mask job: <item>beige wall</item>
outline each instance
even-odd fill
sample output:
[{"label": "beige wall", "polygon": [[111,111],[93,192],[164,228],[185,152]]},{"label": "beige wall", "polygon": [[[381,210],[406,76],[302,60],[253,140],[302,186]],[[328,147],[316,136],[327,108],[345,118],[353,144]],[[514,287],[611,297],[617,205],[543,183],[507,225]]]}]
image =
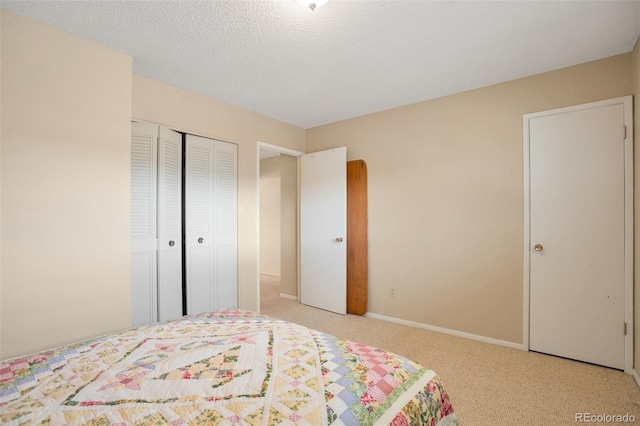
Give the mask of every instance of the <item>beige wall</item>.
[{"label": "beige wall", "polygon": [[239,148],[238,213],[239,237],[239,305],[244,308],[258,310],[257,208],[257,142],[261,141],[304,152],[305,131],[299,128],[131,73],[131,57],[3,10],[2,15],[2,159],[0,179],[2,183],[1,242],[1,347],[0,357],[5,358],[125,328],[130,326],[129,235],[130,122],[132,118],[163,124],[177,130],[237,143]]},{"label": "beige wall", "polygon": [[[515,343],[522,343],[523,313],[523,234],[522,124],[523,114],[632,94],[631,54],[624,54],[610,58],[463,93],[318,127],[307,131],[307,153],[346,145],[349,160],[364,159],[368,164],[369,229],[369,312],[427,324]],[[389,297],[389,287],[395,287],[396,297]]]},{"label": "beige wall", "polygon": [[130,327],[131,321],[129,270],[129,202],[131,87],[131,60],[129,56],[3,10],[1,27],[2,51],[1,97],[2,109],[2,188],[1,283],[2,359]]},{"label": "beige wall", "polygon": [[260,273],[280,276],[281,258],[281,188],[280,167],[279,156],[266,159],[260,161],[260,260]]},{"label": "beige wall", "polygon": [[635,246],[634,261],[635,265],[634,272],[634,294],[635,298],[634,309],[634,341],[635,345],[634,358],[634,368],[637,374],[640,374],[640,285],[638,284],[640,281],[640,38],[639,38],[632,53],[632,68],[633,82],[634,104],[634,165],[635,173],[634,187],[635,207]]},{"label": "beige wall", "polygon": [[238,179],[238,249],[239,307],[256,311],[259,307],[258,223],[257,184],[257,141],[263,142],[298,151],[304,152],[305,140],[305,130],[296,127],[164,83],[134,74],[133,79],[133,118],[162,124],[180,131],[235,143],[239,144]]},{"label": "beige wall", "polygon": [[280,165],[281,197],[281,272],[280,293],[292,296],[297,296],[298,292],[297,249],[298,242],[297,199],[298,188],[297,183],[298,172],[297,165],[297,158],[289,155],[280,155],[279,160]]}]

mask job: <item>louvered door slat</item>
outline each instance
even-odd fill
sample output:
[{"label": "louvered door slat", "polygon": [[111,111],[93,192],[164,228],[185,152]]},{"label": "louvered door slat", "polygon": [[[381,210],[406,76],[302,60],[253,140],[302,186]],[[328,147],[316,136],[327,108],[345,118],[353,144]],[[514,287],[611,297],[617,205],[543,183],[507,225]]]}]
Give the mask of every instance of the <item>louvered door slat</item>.
[{"label": "louvered door slat", "polygon": [[155,142],[154,135],[150,134],[140,134],[132,136],[131,168],[131,238],[142,239],[155,238],[155,200],[154,196],[155,186],[155,178],[153,173],[155,170]]}]

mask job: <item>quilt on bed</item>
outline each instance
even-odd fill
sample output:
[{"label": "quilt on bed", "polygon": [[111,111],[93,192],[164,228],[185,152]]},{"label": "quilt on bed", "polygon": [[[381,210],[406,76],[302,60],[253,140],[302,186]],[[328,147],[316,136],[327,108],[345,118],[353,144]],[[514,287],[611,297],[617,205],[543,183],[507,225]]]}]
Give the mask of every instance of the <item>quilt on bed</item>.
[{"label": "quilt on bed", "polygon": [[447,425],[458,424],[446,391],[433,371],[398,355],[335,337],[298,325],[246,311],[235,310],[187,317],[178,321],[137,328],[2,363],[0,367],[0,423],[4,425],[40,424],[91,425],[210,425],[339,424]]}]

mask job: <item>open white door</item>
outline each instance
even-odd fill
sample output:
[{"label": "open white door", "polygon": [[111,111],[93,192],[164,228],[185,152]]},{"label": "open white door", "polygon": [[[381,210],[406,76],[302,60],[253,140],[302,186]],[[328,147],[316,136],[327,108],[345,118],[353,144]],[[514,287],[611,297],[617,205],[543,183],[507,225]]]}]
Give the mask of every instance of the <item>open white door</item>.
[{"label": "open white door", "polygon": [[301,156],[300,199],[300,251],[301,303],[341,314],[346,314],[346,168],[347,152],[345,147],[308,154]]}]

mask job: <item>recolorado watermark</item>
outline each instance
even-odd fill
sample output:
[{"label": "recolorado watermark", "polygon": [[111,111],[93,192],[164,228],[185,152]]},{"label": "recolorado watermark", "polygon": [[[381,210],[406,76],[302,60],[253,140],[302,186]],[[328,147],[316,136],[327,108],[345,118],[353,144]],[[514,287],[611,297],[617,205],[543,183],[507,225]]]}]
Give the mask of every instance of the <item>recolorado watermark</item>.
[{"label": "recolorado watermark", "polygon": [[624,414],[598,414],[585,412],[583,413],[575,413],[574,419],[576,423],[636,423],[636,416],[628,413]]}]

